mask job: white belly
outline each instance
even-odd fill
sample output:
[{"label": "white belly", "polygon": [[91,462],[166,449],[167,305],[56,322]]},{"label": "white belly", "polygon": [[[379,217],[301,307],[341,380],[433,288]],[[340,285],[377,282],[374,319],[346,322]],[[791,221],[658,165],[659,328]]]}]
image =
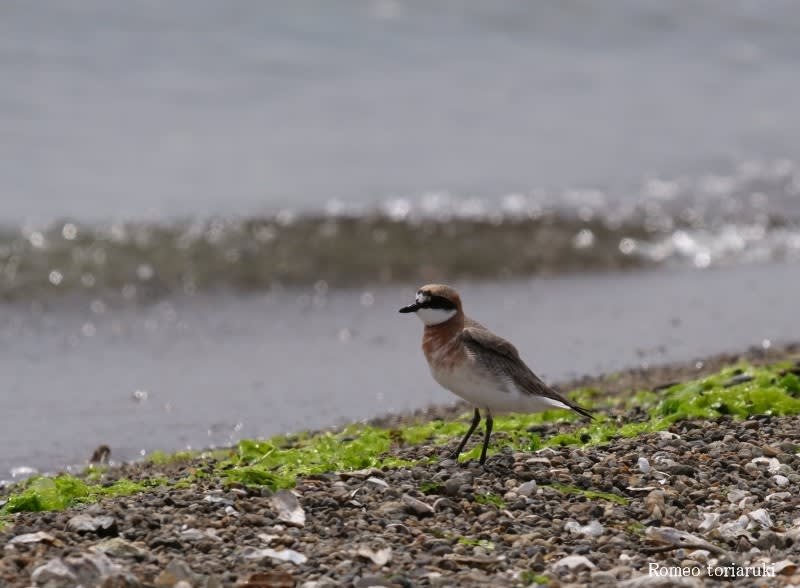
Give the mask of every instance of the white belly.
[{"label": "white belly", "polygon": [[569,408],[562,403],[545,397],[528,394],[519,390],[510,379],[503,380],[468,365],[451,369],[435,369],[431,365],[431,372],[434,378],[440,385],[478,408],[484,409],[494,414],[509,412],[540,412],[557,408],[562,409]]}]

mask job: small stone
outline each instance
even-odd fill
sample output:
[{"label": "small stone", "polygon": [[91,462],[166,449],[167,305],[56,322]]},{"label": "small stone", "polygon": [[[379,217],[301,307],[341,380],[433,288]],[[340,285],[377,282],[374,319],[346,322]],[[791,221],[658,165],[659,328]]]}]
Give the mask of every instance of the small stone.
[{"label": "small stone", "polygon": [[583,569],[594,569],[597,567],[589,559],[581,555],[570,555],[562,558],[553,564],[553,569],[555,572],[566,571],[575,571]]},{"label": "small stone", "polygon": [[527,498],[534,494],[537,490],[537,484],[534,480],[530,480],[521,484],[516,490],[516,493],[520,496],[526,497]]},{"label": "small stone", "polygon": [[305,513],[297,498],[293,492],[286,490],[282,490],[274,494],[270,499],[270,504],[276,511],[280,521],[299,527],[304,527],[306,517]]},{"label": "small stone", "polygon": [[752,464],[760,469],[765,468],[771,473],[778,473],[780,468],[781,464],[779,460],[775,458],[760,457],[756,457],[750,461],[748,465]]},{"label": "small stone", "polygon": [[212,504],[218,504],[226,506],[233,506],[234,502],[229,499],[219,495],[213,494],[208,494],[203,499],[204,502],[208,502]]},{"label": "small stone", "polygon": [[181,531],[180,536],[183,539],[190,541],[198,541],[207,539],[210,537],[205,533],[197,529],[189,528]]},{"label": "small stone", "polygon": [[736,503],[741,501],[743,499],[748,496],[748,493],[739,489],[735,489],[728,492],[727,497],[728,501],[732,503]]},{"label": "small stone", "polygon": [[773,525],[771,518],[769,514],[764,508],[758,509],[751,512],[747,515],[753,522],[757,523],[760,527],[770,529]]},{"label": "small stone", "polygon": [[147,555],[147,551],[143,548],[136,545],[119,537],[115,537],[103,541],[90,548],[92,551],[104,553],[109,556],[121,559],[131,559],[139,561],[144,560]]},{"label": "small stone", "polygon": [[659,521],[663,519],[665,508],[665,496],[663,490],[658,489],[650,492],[645,499],[645,507],[650,515],[654,520]]},{"label": "small stone", "polygon": [[434,514],[434,510],[430,505],[407,494],[404,494],[401,499],[406,508],[409,512],[418,516],[428,516]]},{"label": "small stone", "polygon": [[392,588],[397,585],[391,580],[377,576],[371,575],[366,575],[357,580],[353,583],[354,588]]},{"label": "small stone", "polygon": [[22,534],[14,537],[6,544],[10,545],[19,544],[44,543],[48,543],[53,544],[57,542],[56,538],[46,532],[40,531],[41,532]]},{"label": "small stone", "polygon": [[75,553],[62,558],[57,558],[38,568],[32,573],[31,578],[34,584],[51,588],[59,587],[96,586],[100,584],[103,578],[114,576],[122,573],[122,569],[101,553]]},{"label": "small stone", "polygon": [[241,552],[242,558],[250,560],[262,560],[268,558],[283,561],[287,561],[299,565],[303,564],[307,561],[307,557],[300,553],[291,549],[274,550],[270,548],[258,549],[251,547],[247,547]]},{"label": "small stone", "polygon": [[703,514],[704,518],[702,522],[697,526],[698,530],[704,533],[709,531],[717,526],[720,517],[719,513],[709,512]]},{"label": "small stone", "polygon": [[[296,582],[293,576],[286,572],[261,572],[252,574],[245,579],[236,583],[236,588],[295,588]],[[305,588],[307,583],[302,585]]]},{"label": "small stone", "polygon": [[366,483],[383,488],[388,488],[389,484],[384,480],[379,478],[373,477],[371,477],[366,480]]},{"label": "small stone", "polygon": [[770,479],[779,487],[785,487],[790,484],[790,480],[786,477],[782,475],[778,474],[779,475],[775,475]]},{"label": "small stone", "polygon": [[565,530],[571,533],[593,537],[598,537],[603,534],[604,530],[603,526],[596,520],[592,520],[589,524],[582,526],[578,523],[574,521],[568,521],[564,526],[564,530]]},{"label": "small stone", "polygon": [[48,588],[74,588],[78,583],[77,577],[69,567],[58,557],[49,561],[45,564],[36,568],[31,575],[31,580],[34,585],[45,586]]},{"label": "small stone", "polygon": [[676,463],[676,464],[666,467],[664,471],[669,474],[674,476],[681,475],[691,477],[695,476],[697,472],[696,468],[693,467],[687,464]]},{"label": "small stone", "polygon": [[355,554],[361,557],[370,560],[379,567],[383,566],[391,560],[392,556],[392,548],[385,548],[376,550],[372,550],[369,546],[360,546]]},{"label": "small stone", "polygon": [[781,560],[781,561],[774,563],[774,569],[776,574],[789,576],[794,574],[797,572],[798,568],[797,564],[789,560]]},{"label": "small stone", "polygon": [[616,586],[618,582],[616,576],[612,572],[608,571],[598,570],[600,571],[593,572],[591,577],[593,585],[609,585]]},{"label": "small stone", "polygon": [[171,561],[163,571],[155,578],[155,585],[159,587],[174,587],[179,581],[184,581],[192,585],[199,580],[200,576],[192,571],[191,567],[186,562],[176,559]]},{"label": "small stone", "polygon": [[117,535],[117,525],[115,519],[110,516],[99,516],[93,517],[86,514],[80,514],[72,517],[67,523],[67,529],[81,534],[94,533],[100,536],[113,536]]},{"label": "small stone", "polygon": [[765,531],[760,533],[755,545],[764,551],[768,551],[772,548],[782,548],[784,541],[779,535],[771,531]]},{"label": "small stone", "polygon": [[651,466],[648,460],[644,457],[638,457],[637,465],[640,471],[645,474],[649,473],[651,470]]},{"label": "small stone", "polygon": [[444,493],[449,496],[457,496],[461,487],[462,483],[460,479],[456,478],[450,478],[444,482],[443,487]]}]

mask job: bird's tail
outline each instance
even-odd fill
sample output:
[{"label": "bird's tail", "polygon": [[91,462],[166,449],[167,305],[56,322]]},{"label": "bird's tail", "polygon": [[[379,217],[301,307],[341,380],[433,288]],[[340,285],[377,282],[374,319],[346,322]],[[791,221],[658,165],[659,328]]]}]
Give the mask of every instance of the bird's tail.
[{"label": "bird's tail", "polygon": [[595,420],[593,414],[588,410],[573,402],[570,402],[569,406],[572,410],[591,421],[591,420]]}]

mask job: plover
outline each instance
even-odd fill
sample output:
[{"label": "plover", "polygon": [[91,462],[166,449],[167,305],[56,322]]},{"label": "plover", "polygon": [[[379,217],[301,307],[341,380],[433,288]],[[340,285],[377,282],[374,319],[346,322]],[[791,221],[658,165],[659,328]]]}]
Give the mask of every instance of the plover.
[{"label": "plover", "polygon": [[593,418],[590,412],[566,398],[548,386],[530,370],[512,344],[464,314],[459,294],[452,287],[432,283],[417,290],[415,302],[400,309],[399,313],[415,313],[425,324],[422,347],[433,377],[441,386],[459,396],[474,406],[474,416],[466,434],[452,455],[454,459],[458,457],[481,420],[481,410],[485,411],[486,429],[480,460],[484,464],[493,426],[493,416],[500,413],[515,412],[539,412],[554,409],[572,410],[589,419]]}]

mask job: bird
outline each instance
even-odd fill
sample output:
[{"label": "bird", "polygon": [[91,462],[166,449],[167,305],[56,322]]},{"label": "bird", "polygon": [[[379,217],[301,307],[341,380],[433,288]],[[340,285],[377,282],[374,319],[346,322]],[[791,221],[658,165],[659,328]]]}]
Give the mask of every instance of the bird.
[{"label": "bird", "polygon": [[563,396],[543,382],[526,364],[513,344],[495,334],[478,322],[465,315],[460,296],[454,288],[441,284],[429,284],[418,289],[414,303],[400,308],[399,313],[414,313],[424,324],[422,348],[434,380],[444,388],[465,400],[474,407],[473,419],[464,437],[450,457],[457,460],[481,420],[481,409],[485,414],[485,434],[479,463],[484,465],[493,427],[493,415],[511,412],[539,412],[554,409],[569,409],[592,421],[593,417],[590,411]]}]

